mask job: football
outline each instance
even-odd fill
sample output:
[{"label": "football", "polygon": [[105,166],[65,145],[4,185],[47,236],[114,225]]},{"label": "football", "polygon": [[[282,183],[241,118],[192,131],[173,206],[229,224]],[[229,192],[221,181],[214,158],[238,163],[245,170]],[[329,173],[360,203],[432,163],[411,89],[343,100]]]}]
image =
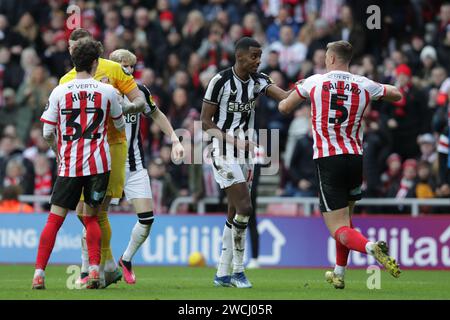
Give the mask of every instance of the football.
[{"label": "football", "polygon": [[188,264],[189,262],[189,266],[194,267],[202,267],[206,265],[206,262],[204,256],[199,252],[193,252],[189,257]]}]

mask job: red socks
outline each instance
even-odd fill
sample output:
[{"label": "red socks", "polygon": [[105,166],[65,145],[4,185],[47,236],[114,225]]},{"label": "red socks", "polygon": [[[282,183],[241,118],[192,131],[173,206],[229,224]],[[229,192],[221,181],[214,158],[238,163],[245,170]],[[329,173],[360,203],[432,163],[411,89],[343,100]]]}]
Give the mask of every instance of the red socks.
[{"label": "red socks", "polygon": [[350,250],[351,249],[349,249],[338,241],[336,239],[336,265],[344,267],[347,266],[348,257]]},{"label": "red socks", "polygon": [[101,258],[101,231],[100,227],[98,223],[98,216],[86,216],[83,217],[84,223],[86,230],[86,240],[88,249],[89,261],[89,265],[99,265]]},{"label": "red socks", "polygon": [[65,218],[52,213],[50,213],[46,224],[41,234],[40,239],[35,268],[45,270],[50,256],[53,249],[58,231],[63,223]]},{"label": "red socks", "polygon": [[[348,256],[350,251],[347,247],[343,245],[338,241],[336,241],[336,265],[344,267],[347,265],[348,260]],[[353,225],[351,220],[350,223],[350,228],[353,229]]]},{"label": "red socks", "polygon": [[362,253],[366,253],[365,247],[368,241],[363,235],[356,230],[351,228],[347,226],[340,227],[335,233],[335,238],[336,242],[339,242],[350,250],[354,250]]}]

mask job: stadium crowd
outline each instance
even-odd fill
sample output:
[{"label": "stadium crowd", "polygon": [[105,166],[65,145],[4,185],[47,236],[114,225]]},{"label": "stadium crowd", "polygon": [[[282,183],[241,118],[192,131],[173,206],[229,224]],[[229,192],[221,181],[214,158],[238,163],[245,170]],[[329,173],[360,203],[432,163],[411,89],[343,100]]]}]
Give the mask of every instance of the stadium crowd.
[{"label": "stadium crowd", "polygon": [[[450,190],[438,152],[446,157],[448,141],[439,137],[448,131],[447,107],[450,84],[450,2],[408,0],[383,3],[373,0],[248,0],[244,1],[206,0],[132,0],[128,1],[0,0],[0,191],[12,185],[19,185],[24,194],[49,195],[55,176],[56,159],[42,137],[39,120],[51,91],[57,84],[60,77],[72,68],[67,41],[71,31],[66,23],[68,5],[75,4],[81,9],[81,26],[91,32],[104,46],[104,58],[117,48],[126,48],[136,54],[135,79],[150,89],[157,104],[170,120],[174,129],[183,128],[193,132],[193,121],[198,120],[204,93],[210,79],[219,71],[233,64],[234,42],[242,36],[252,36],[263,45],[263,54],[260,70],[269,75],[281,88],[290,89],[295,82],[316,73],[325,73],[325,49],[328,42],[341,39],[350,41],[354,47],[354,56],[350,71],[380,82],[395,84],[403,93],[404,99],[396,103],[374,102],[366,110],[364,123],[365,139],[364,145],[365,197],[415,197],[419,198],[450,197]],[[318,191],[312,155],[312,139],[309,126],[310,106],[304,103],[291,118],[280,115],[275,101],[262,97],[257,106],[258,128],[280,129],[282,160],[281,182],[274,194],[282,196],[315,196]],[[142,135],[157,212],[166,212],[171,201],[178,196],[191,195],[195,198],[220,195],[208,165],[174,165],[170,158],[170,146],[157,126],[142,118]],[[366,7],[378,3],[381,8],[381,29],[368,29]],[[196,135],[192,144],[192,151],[199,146]],[[45,206],[36,206],[34,210],[46,210]],[[402,210],[390,207],[390,212]]]}]

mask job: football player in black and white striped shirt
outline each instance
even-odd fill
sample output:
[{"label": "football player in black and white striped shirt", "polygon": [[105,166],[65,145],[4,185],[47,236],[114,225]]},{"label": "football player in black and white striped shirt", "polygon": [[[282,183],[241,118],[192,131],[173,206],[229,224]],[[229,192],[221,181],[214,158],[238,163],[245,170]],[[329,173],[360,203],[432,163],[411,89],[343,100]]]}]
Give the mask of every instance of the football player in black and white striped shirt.
[{"label": "football player in black and white striped shirt", "polygon": [[[126,176],[124,191],[127,201],[131,201],[138,216],[138,220],[133,228],[128,246],[119,261],[119,265],[122,267],[125,280],[128,284],[134,284],[136,280],[132,267],[131,261],[133,256],[148,237],[154,219],[153,212],[153,203],[149,177],[144,162],[144,155],[139,127],[140,119],[140,112],[135,114],[129,114],[125,117],[126,123],[125,127],[128,146],[128,153],[126,165]],[[167,118],[156,105],[153,100],[149,89],[142,85],[138,85],[145,97],[146,103],[146,107],[143,113],[147,118],[152,118],[165,134],[169,136],[172,142],[172,157],[175,161],[179,161],[184,155],[184,149],[180,142]],[[122,49],[118,49],[111,53],[109,59],[119,63],[132,74],[136,61],[136,56],[128,50]]]},{"label": "football player in black and white striped shirt", "polygon": [[[207,131],[212,138],[212,160],[214,175],[217,182],[227,195],[228,201],[228,218],[224,229],[222,243],[222,252],[214,282],[215,286],[234,286],[240,288],[251,288],[251,284],[245,276],[243,263],[245,244],[246,227],[252,210],[249,189],[252,180],[253,170],[250,152],[256,147],[256,133],[248,134],[254,127],[256,99],[261,93],[279,101],[287,97],[289,93],[275,85],[267,75],[257,72],[261,59],[262,50],[260,44],[252,38],[245,37],[237,41],[235,49],[236,62],[234,66],[220,72],[211,79],[203,100],[201,118],[203,130]],[[233,260],[232,275],[229,269]]]}]

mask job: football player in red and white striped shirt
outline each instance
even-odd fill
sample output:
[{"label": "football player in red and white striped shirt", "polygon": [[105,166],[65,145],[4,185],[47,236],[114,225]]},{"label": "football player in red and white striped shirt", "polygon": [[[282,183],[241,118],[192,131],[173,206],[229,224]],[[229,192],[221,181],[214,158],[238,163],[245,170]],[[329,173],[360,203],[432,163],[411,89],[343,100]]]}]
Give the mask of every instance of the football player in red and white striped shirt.
[{"label": "football player in red and white striped shirt", "polygon": [[44,137],[57,155],[58,163],[58,175],[51,198],[51,210],[46,224],[41,234],[32,289],[45,289],[44,278],[44,271],[53,248],[57,233],[63,222],[69,209],[74,211],[83,191],[88,209],[84,221],[87,232],[87,239],[90,267],[88,288],[97,288],[99,284],[99,275],[101,232],[97,219],[98,209],[105,196],[108,183],[111,163],[108,143],[106,138],[108,117],[112,118],[117,129],[122,130],[126,127],[115,89],[110,85],[95,80],[91,77],[95,73],[102,50],[101,44],[92,40],[86,40],[77,45],[72,54],[72,58],[77,72],[76,78],[55,88],[50,95],[48,105],[41,118],[44,123],[43,133]]},{"label": "football player in red and white striped shirt", "polygon": [[393,86],[380,84],[361,76],[350,74],[349,65],[352,55],[352,45],[346,41],[337,41],[327,44],[326,61],[327,73],[321,75],[317,74],[297,83],[296,90],[279,104],[279,111],[285,114],[290,112],[305,99],[311,99],[311,106],[314,147],[314,155],[320,191],[320,206],[326,224],[331,234],[336,239],[336,266],[334,272],[326,272],[326,279],[337,288],[344,288],[344,276],[349,250],[354,250],[372,255],[395,277],[399,277],[400,271],[396,261],[388,256],[388,251],[386,243],[381,241],[375,243],[369,241],[359,232],[353,228],[351,221],[355,201],[361,200],[362,168],[362,143],[363,135],[361,125],[364,111],[371,100],[383,99],[387,101],[398,101],[403,97],[398,89]]}]

